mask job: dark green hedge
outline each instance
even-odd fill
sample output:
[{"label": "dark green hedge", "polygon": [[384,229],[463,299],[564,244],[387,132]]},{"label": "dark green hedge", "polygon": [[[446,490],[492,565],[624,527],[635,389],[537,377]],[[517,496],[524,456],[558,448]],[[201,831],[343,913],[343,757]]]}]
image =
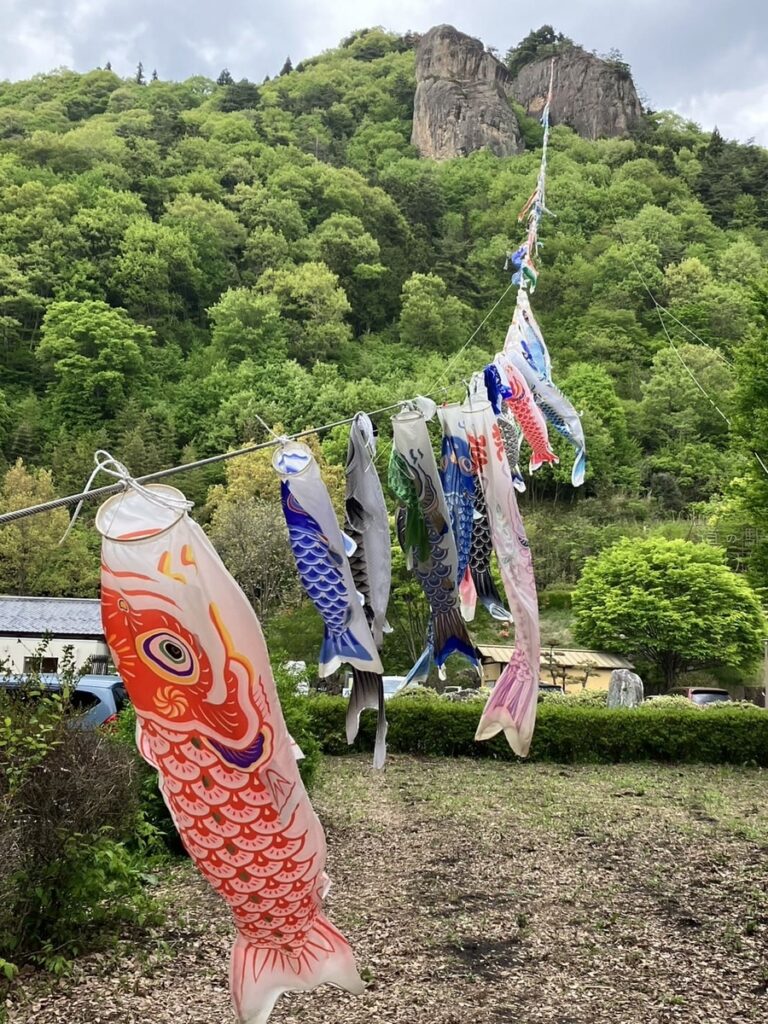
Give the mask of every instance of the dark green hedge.
[{"label": "dark green hedge", "polygon": [[[768,714],[761,709],[725,708],[708,709],[648,706],[634,711],[540,703],[530,760],[576,763],[605,763],[650,760],[768,766]],[[389,751],[402,753],[516,759],[502,735],[489,742],[475,743],[474,736],[482,707],[480,703],[461,703],[405,697],[387,703]],[[357,750],[372,750],[375,725],[374,713],[363,713],[360,734],[354,747],[347,746],[344,730],[346,701],[337,697],[318,696],[307,699],[314,732],[326,754],[342,754]]]}]

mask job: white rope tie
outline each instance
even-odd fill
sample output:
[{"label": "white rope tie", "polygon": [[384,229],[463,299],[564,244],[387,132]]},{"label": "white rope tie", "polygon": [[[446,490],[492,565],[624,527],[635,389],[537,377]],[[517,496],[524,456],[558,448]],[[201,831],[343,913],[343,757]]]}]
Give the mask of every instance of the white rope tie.
[{"label": "white rope tie", "polygon": [[129,489],[134,491],[153,504],[179,512],[189,512],[195,503],[167,492],[162,494],[140,483],[130,472],[126,466],[105,450],[99,448],[94,455],[95,466],[84,488],[81,498],[75,508],[66,530],[59,541],[59,546],[67,539],[78,518],[87,495],[90,491],[98,474],[103,473],[118,481],[122,486],[122,493]]}]

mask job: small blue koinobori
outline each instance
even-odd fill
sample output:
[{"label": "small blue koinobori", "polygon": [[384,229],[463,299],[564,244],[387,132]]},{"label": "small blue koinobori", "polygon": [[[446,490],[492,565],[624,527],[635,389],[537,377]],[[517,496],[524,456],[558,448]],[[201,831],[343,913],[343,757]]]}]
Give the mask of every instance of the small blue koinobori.
[{"label": "small blue koinobori", "polygon": [[344,663],[366,671],[382,673],[383,669],[359,596],[355,588],[347,555],[354,550],[354,544],[340,530],[328,493],[313,455],[305,445],[290,441],[277,450],[273,458],[273,466],[282,478],[281,499],[292,548],[302,585],[323,619],[325,629],[318,669],[320,677],[331,675]]}]

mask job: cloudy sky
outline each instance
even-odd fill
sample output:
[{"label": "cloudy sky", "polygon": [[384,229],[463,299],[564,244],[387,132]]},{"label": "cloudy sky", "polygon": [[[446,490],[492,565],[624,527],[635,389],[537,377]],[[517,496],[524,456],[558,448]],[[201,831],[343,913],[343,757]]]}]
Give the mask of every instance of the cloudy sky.
[{"label": "cloudy sky", "polygon": [[329,0],[228,0],[212,4],[207,0],[0,0],[0,75],[16,80],[62,65],[82,71],[110,61],[117,72],[128,76],[140,59],[148,71],[156,67],[161,78],[182,79],[198,73],[215,77],[225,65],[236,76],[258,81],[278,71],[288,53],[295,62],[326,49],[357,28],[379,24],[396,31],[422,30],[445,21],[504,52],[532,29],[548,22],[588,48],[603,52],[616,46],[632,66],[637,86],[655,109],[671,108],[709,128],[717,124],[724,136],[768,144],[768,4],[761,0],[547,0],[535,5],[513,4],[499,0]]}]

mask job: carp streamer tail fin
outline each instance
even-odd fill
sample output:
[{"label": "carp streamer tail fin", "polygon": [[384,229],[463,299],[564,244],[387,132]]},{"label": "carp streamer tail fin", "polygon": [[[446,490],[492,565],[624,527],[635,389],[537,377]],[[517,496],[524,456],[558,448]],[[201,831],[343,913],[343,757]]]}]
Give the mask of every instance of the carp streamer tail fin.
[{"label": "carp streamer tail fin", "polygon": [[475,736],[476,741],[487,740],[503,730],[510,747],[520,757],[528,756],[535,723],[538,694],[538,673],[529,664],[524,652],[518,647],[496,683],[483,711]]},{"label": "carp streamer tail fin", "polygon": [[386,742],[387,724],[384,704],[383,679],[380,674],[353,669],[353,684],[346,715],[346,734],[348,744],[352,744],[357,736],[362,711],[368,708],[377,709],[378,715],[374,754],[374,768],[383,768],[386,756]]},{"label": "carp streamer tail fin", "polygon": [[344,938],[322,915],[318,915],[311,927],[302,957],[297,961],[272,946],[261,946],[252,943],[242,935],[238,935],[233,946],[230,967],[231,990],[235,1012],[242,1024],[266,1024],[278,997],[285,991],[309,991],[324,983],[329,983],[355,994],[361,994],[365,987],[359,976],[351,949]]},{"label": "carp streamer tail fin", "polygon": [[326,627],[320,653],[319,664],[322,668],[324,675],[329,675],[343,663],[352,660],[372,662],[370,654],[349,629],[337,635],[332,635]]},{"label": "carp streamer tail fin", "polygon": [[432,621],[434,634],[434,660],[439,669],[451,654],[460,653],[467,657],[477,668],[479,664],[478,653],[468,634],[465,623],[460,614],[459,608],[456,607],[447,612],[439,612],[433,615]]},{"label": "carp streamer tail fin", "polygon": [[574,487],[580,486],[584,483],[587,461],[585,449],[582,447],[577,449],[576,457],[572,469],[571,482]]},{"label": "carp streamer tail fin", "polygon": [[478,598],[491,616],[495,619],[502,621],[511,621],[510,613],[503,604],[489,569],[478,570],[472,570],[472,576]]}]

